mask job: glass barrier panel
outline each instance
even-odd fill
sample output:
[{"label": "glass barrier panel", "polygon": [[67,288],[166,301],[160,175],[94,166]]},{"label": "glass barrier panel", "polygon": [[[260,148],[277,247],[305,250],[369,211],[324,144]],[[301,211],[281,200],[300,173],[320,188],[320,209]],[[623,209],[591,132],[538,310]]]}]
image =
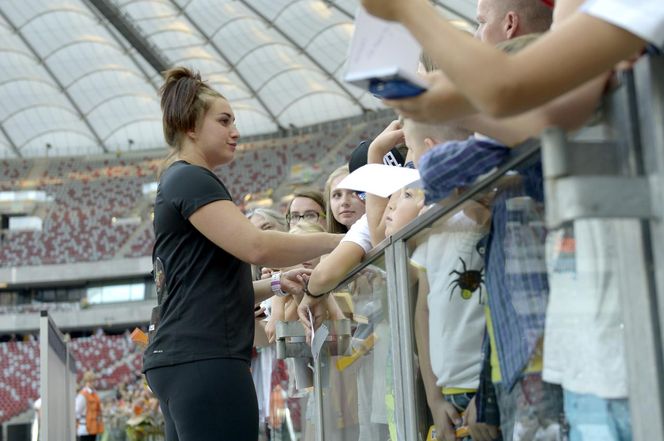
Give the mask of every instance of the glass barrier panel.
[{"label": "glass barrier panel", "polygon": [[351,325],[343,330],[349,333],[347,344],[338,344],[344,337],[331,332],[329,339],[336,344],[327,342],[320,354],[320,367],[322,388],[323,430],[325,440],[352,441],[381,441],[390,439],[390,434],[395,432],[392,344],[387,296],[387,281],[383,255],[361,270],[347,285],[338,288],[332,295]]},{"label": "glass barrier panel", "polygon": [[484,194],[476,200],[467,201],[408,240],[409,264],[408,276],[410,291],[415,354],[413,361],[416,374],[416,405],[419,410],[417,424],[419,440],[442,438],[445,433],[463,439],[468,432],[462,418],[477,392],[482,364],[482,344],[484,339],[487,302],[485,259],[486,238],[490,228],[491,210],[486,200],[489,195]]},{"label": "glass barrier panel", "polygon": [[[422,230],[406,239],[409,256],[408,281],[412,305],[410,322],[415,340],[413,360],[417,400],[419,440],[442,438],[441,431],[465,440],[474,431],[495,434],[511,440],[577,440],[591,432],[601,439],[631,439],[625,324],[626,302],[637,293],[648,296],[647,269],[652,266],[644,252],[644,222],[636,219],[594,218],[575,220],[547,229],[542,165],[539,157],[522,162]],[[457,190],[440,203],[452,207],[466,191]],[[585,136],[605,135],[606,131],[594,130]]]}]

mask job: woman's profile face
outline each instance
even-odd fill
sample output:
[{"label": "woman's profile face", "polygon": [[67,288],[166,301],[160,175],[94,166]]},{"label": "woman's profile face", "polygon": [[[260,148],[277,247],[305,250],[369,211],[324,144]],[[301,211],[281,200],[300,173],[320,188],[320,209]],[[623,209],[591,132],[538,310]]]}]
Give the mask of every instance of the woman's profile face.
[{"label": "woman's profile face", "polygon": [[215,167],[224,164],[230,163],[234,158],[240,134],[235,125],[235,117],[229,102],[222,98],[214,98],[202,120],[197,127],[195,131],[195,144],[200,150],[208,165]]},{"label": "woman's profile face", "polygon": [[333,180],[330,187],[332,189],[329,198],[331,211],[335,219],[340,223],[348,228],[354,224],[365,212],[365,204],[357,195],[355,191],[344,189],[338,189],[337,186],[341,180],[348,175],[341,175]]}]

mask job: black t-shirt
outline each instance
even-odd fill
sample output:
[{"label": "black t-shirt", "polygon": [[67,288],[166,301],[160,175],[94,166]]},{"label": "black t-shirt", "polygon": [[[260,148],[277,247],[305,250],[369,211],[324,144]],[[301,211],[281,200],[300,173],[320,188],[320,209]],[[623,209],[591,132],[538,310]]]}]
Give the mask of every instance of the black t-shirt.
[{"label": "black t-shirt", "polygon": [[144,371],[157,367],[213,358],[234,358],[250,361],[254,332],[254,319],[253,312],[254,296],[250,266],[216,245],[195,229],[188,219],[200,207],[218,200],[232,200],[228,191],[220,179],[213,173],[205,168],[178,161],[171,165],[162,175],[157,191],[154,209],[155,244],[152,257],[155,264],[155,277],[162,302],[160,322],[144,354]]}]

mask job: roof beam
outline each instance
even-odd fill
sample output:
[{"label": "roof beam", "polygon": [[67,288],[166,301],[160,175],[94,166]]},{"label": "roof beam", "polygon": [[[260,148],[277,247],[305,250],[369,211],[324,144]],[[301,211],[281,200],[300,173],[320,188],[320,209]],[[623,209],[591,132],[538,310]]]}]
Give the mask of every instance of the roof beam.
[{"label": "roof beam", "polygon": [[115,5],[111,4],[111,2],[106,0],[90,0],[97,10],[110,22],[157,72],[161,73],[167,70],[170,66],[170,62],[146,40],[140,32]]},{"label": "roof beam", "polygon": [[263,20],[263,22],[271,27],[296,48],[311,62],[319,69],[342,90],[343,90],[353,103],[359,107],[364,112],[369,111],[362,104],[355,95],[351,92],[349,88],[336,78],[333,73],[332,73],[327,70],[303,48],[299,45],[287,34],[282,30],[270,22],[264,14],[244,0],[239,0],[242,4]]},{"label": "roof beam", "polygon": [[[159,84],[157,84],[145,69],[138,61],[133,53],[126,48],[125,42],[121,40],[115,32],[109,32],[109,33],[119,46],[125,50],[127,55],[132,61],[136,67],[143,75],[147,82],[153,86],[156,92],[159,88]],[[92,12],[96,15],[100,22],[105,17],[98,8],[94,8],[87,2],[82,3]],[[117,31],[121,33],[119,29],[111,22],[111,24]],[[162,71],[157,70],[154,65],[153,67],[157,73],[161,74]],[[133,47],[138,51],[138,47],[137,49],[134,45]]]},{"label": "roof beam", "polygon": [[85,116],[78,105],[65,87],[49,66],[43,59],[32,45],[19,30],[5,12],[0,7],[0,14],[2,17],[29,50],[35,58],[40,61],[42,66],[56,84],[61,92],[67,99],[72,106],[76,111],[81,119],[95,139],[101,149],[105,152],[109,151],[105,145],[97,132]]},{"label": "roof beam", "polygon": [[19,149],[15,143],[2,124],[0,124],[0,131],[5,137],[9,143],[11,148],[13,151],[17,156],[18,157],[22,157],[22,155]]},{"label": "roof beam", "polygon": [[327,0],[323,2],[330,7],[330,6],[334,8],[344,15],[353,20],[354,20],[354,15],[342,7],[338,5],[335,1]]},{"label": "roof beam", "polygon": [[204,31],[188,14],[185,9],[181,8],[175,1],[170,0],[171,5],[178,10],[179,14],[183,16],[211,46],[214,50],[236,74],[251,94],[253,98],[255,98],[264,109],[278,129],[282,131],[286,130],[279,121],[277,117],[253,86],[249,82],[237,69],[236,65],[232,63],[210,36],[207,35]]}]

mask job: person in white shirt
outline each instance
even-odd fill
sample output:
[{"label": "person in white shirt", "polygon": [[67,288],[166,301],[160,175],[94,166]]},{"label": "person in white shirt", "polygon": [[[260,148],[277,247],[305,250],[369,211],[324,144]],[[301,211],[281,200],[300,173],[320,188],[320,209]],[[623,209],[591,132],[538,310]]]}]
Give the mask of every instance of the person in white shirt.
[{"label": "person in white shirt", "polygon": [[583,219],[577,220],[563,228],[549,232],[547,239],[547,255],[549,271],[550,295],[546,319],[543,378],[549,382],[563,385],[565,412],[570,428],[570,441],[631,440],[631,433],[623,317],[620,294],[646,292],[645,277],[639,269],[647,266],[643,263],[638,221],[632,220]]}]

